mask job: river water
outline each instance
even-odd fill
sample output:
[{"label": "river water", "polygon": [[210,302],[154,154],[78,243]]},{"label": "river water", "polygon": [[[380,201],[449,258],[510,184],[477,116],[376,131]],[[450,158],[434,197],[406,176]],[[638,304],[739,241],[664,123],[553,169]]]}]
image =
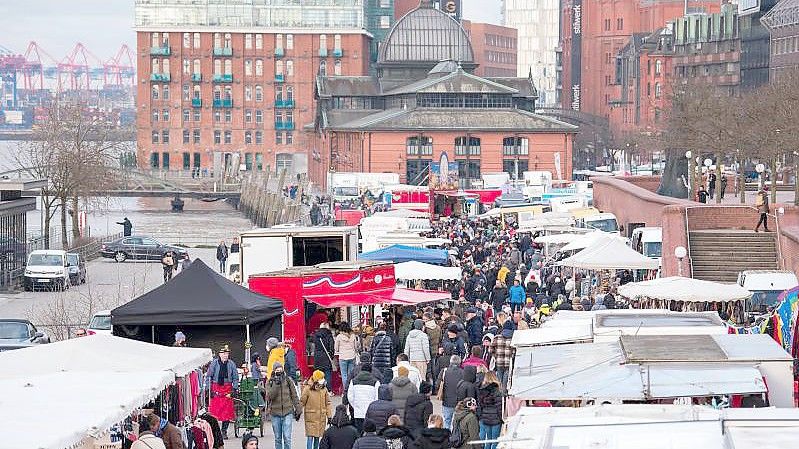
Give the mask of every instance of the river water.
[{"label": "river water", "polygon": [[[211,202],[185,198],[184,213],[174,213],[170,211],[170,198],[162,198],[141,197],[139,198],[92,198],[80,207],[87,212],[87,222],[91,236],[101,236],[121,232],[122,227],[115,223],[122,221],[126,216],[133,224],[135,234],[152,236],[166,243],[183,243],[190,246],[205,245],[215,245],[222,239],[230,239],[242,231],[253,228],[252,223],[231,205],[223,201]],[[13,155],[18,149],[19,141],[0,141],[0,172],[12,170],[19,168]],[[27,216],[28,235],[41,235],[42,209],[38,207],[36,211],[29,212]],[[60,214],[56,214],[51,224],[51,234],[60,232]]]}]

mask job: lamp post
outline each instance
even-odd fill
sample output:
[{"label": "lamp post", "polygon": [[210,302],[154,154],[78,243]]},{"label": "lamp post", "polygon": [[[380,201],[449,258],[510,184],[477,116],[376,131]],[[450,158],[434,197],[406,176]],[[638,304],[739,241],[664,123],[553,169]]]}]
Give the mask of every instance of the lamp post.
[{"label": "lamp post", "polygon": [[682,246],[679,246],[675,248],[674,253],[675,256],[678,260],[678,276],[682,277],[683,275],[682,265],[683,259],[687,256],[687,252],[686,248]]},{"label": "lamp post", "polygon": [[688,196],[690,200],[693,197],[694,183],[694,175],[695,169],[694,164],[694,160],[692,157],[692,153],[690,150],[685,152],[685,156],[688,161],[688,176],[687,180],[688,186]]},{"label": "lamp post", "polygon": [[755,168],[755,169],[758,174],[758,182],[759,188],[763,188],[764,182],[763,178],[763,174],[765,170],[765,165],[761,163],[758,163]]}]

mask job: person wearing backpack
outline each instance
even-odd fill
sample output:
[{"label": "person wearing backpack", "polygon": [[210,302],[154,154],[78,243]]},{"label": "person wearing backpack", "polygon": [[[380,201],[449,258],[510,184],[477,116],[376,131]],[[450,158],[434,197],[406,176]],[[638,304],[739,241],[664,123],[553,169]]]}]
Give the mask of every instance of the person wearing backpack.
[{"label": "person wearing backpack", "polygon": [[479,440],[480,431],[479,430],[479,424],[476,412],[477,406],[477,402],[473,397],[468,397],[457,404],[452,426],[452,434],[450,438],[451,447],[455,449],[463,448],[464,449],[478,449],[479,444],[468,444],[469,442]]},{"label": "person wearing backpack", "polygon": [[[478,390],[478,401],[479,405],[477,411],[479,424],[480,440],[494,440],[499,437],[502,424],[502,408],[503,394],[499,379],[493,371],[489,371],[485,375],[484,379]],[[486,443],[484,449],[496,449],[498,443]]]},{"label": "person wearing backpack", "polygon": [[427,421],[427,427],[421,430],[416,438],[411,445],[411,449],[450,449],[450,443],[451,431],[444,427],[444,420],[442,416],[437,414],[432,414]]}]

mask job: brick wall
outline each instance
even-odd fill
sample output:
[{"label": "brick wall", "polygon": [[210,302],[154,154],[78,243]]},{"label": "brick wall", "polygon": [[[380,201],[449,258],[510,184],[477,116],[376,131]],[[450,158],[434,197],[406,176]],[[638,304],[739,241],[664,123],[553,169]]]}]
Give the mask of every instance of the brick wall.
[{"label": "brick wall", "polygon": [[628,229],[630,223],[643,223],[647,226],[662,226],[662,207],[673,205],[690,205],[695,203],[685,200],[661,196],[642,186],[650,187],[660,181],[652,179],[647,180],[642,176],[628,178],[606,177],[596,177],[592,179],[594,187],[594,205],[602,211],[614,213],[617,217],[619,224]]}]

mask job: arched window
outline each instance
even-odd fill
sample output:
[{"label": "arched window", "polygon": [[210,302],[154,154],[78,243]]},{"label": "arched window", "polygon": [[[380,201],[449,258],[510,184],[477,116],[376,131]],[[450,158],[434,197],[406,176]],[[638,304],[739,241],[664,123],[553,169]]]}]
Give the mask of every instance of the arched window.
[{"label": "arched window", "polygon": [[255,88],[255,100],[259,102],[263,100],[263,90],[262,86],[258,85],[256,85]]},{"label": "arched window", "polygon": [[231,40],[231,34],[229,33],[225,33],[224,36],[224,48],[231,48],[232,45]]},{"label": "arched window", "polygon": [[215,60],[214,61],[214,75],[221,75],[222,73],[222,61],[218,59],[217,59]]},{"label": "arched window", "polygon": [[153,85],[151,88],[151,98],[154,100],[158,100],[160,97],[160,87],[157,85]]},{"label": "arched window", "polygon": [[655,61],[655,73],[656,75],[660,75],[662,71],[662,60],[659,59]]},{"label": "arched window", "polygon": [[655,83],[655,96],[656,98],[660,98],[662,94],[662,88],[660,83]]},{"label": "arched window", "polygon": [[201,98],[201,87],[198,85],[194,85],[193,90],[193,98],[197,99]]},{"label": "arched window", "polygon": [[320,61],[319,71],[319,75],[322,76],[326,76],[326,61],[322,60],[323,61]]},{"label": "arched window", "polygon": [[342,74],[342,65],[340,60],[335,60],[334,65],[334,74],[338,76]]},{"label": "arched window", "polygon": [[224,74],[227,75],[232,75],[232,62],[230,59],[226,59],[224,63],[224,70],[225,68]]},{"label": "arched window", "polygon": [[201,72],[201,64],[199,59],[194,59],[193,62],[193,69],[192,73],[195,74],[200,74]]},{"label": "arched window", "polygon": [[263,60],[261,59],[256,59],[255,64],[255,75],[258,76],[262,76],[263,74]]}]

